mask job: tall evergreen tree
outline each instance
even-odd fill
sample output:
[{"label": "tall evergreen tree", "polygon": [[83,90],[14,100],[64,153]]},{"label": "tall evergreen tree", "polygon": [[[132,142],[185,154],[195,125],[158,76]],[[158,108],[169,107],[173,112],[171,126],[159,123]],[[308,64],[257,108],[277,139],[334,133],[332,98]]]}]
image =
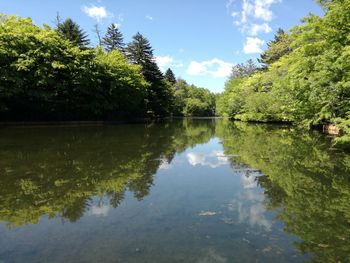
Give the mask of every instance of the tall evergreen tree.
[{"label": "tall evergreen tree", "polygon": [[290,43],[291,45],[291,40],[290,36],[282,29],[280,27],[275,35],[274,40],[270,41],[267,45],[268,45],[268,49],[264,52],[263,52],[258,60],[259,63],[263,64],[264,69],[278,60],[283,56],[291,52]]},{"label": "tall evergreen tree", "polygon": [[79,47],[86,47],[90,42],[88,39],[87,35],[80,27],[77,23],[72,20],[73,19],[67,18],[64,22],[60,23],[58,23],[57,28],[56,30],[65,38],[69,40]]},{"label": "tall evergreen tree", "polygon": [[132,64],[136,64],[142,66],[142,73],[146,81],[150,83],[150,88],[148,94],[148,103],[147,107],[149,112],[151,112],[156,115],[164,115],[168,113],[172,98],[171,97],[169,89],[163,80],[164,80],[163,75],[155,61],[152,48],[148,40],[143,36],[139,33],[133,36],[133,41],[127,46],[126,53],[128,59]]},{"label": "tall evergreen tree", "polygon": [[142,65],[142,71],[143,75],[147,81],[153,84],[159,84],[163,80],[163,76],[158,66],[155,61],[155,58],[153,54],[153,50],[147,38],[146,38],[139,33],[133,36],[133,40],[127,47],[126,53],[129,60],[132,64]]},{"label": "tall evergreen tree", "polygon": [[176,79],[174,74],[173,71],[169,68],[168,68],[165,74],[165,79],[171,83],[174,84],[176,83]]},{"label": "tall evergreen tree", "polygon": [[229,80],[233,80],[237,78],[241,78],[248,77],[252,75],[257,72],[258,68],[257,67],[252,59],[249,59],[245,64],[241,63],[234,66],[233,66]]},{"label": "tall evergreen tree", "polygon": [[122,52],[124,52],[125,48],[125,45],[123,41],[123,36],[121,32],[119,30],[117,26],[113,23],[108,27],[108,28],[105,36],[102,41],[103,47],[104,45],[105,50],[109,52],[113,50],[118,50]]}]

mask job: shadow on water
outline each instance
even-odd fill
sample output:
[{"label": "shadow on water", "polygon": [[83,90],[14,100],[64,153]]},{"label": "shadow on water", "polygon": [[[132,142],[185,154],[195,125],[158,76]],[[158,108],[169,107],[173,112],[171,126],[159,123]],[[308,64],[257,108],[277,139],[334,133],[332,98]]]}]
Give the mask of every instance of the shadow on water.
[{"label": "shadow on water", "polygon": [[[139,201],[150,198],[158,193],[157,187],[162,187],[164,179],[156,177],[172,165],[184,166],[180,161],[189,160],[188,168],[179,168],[171,174],[184,174],[188,171],[208,176],[213,172],[228,175],[237,171],[244,171],[248,189],[255,182],[262,192],[262,199],[256,200],[270,216],[267,220],[280,225],[280,235],[295,235],[294,248],[307,258],[295,256],[282,262],[299,262],[307,259],[314,262],[350,262],[350,155],[332,149],[329,139],[319,133],[299,131],[291,127],[238,123],[214,120],[177,120],[161,123],[90,127],[28,127],[4,128],[0,130],[0,220],[6,233],[19,229],[29,229],[34,226],[40,227],[43,218],[72,222],[83,223],[87,214],[92,211],[104,215],[106,207],[122,209],[128,195]],[[217,250],[209,249],[200,262],[228,262],[230,258],[217,254]],[[0,252],[0,260],[14,258],[18,254],[10,249]],[[158,222],[159,227],[166,226],[164,231],[170,231],[174,216]],[[198,192],[202,189],[201,198],[205,197],[206,184],[198,182],[186,181],[188,185],[198,185]],[[225,235],[226,228],[216,227],[218,222],[212,221],[213,232],[210,237],[221,232]],[[138,262],[152,262],[150,258],[140,255],[142,249],[135,248]],[[174,200],[168,198],[169,203],[164,205],[170,211],[177,201],[174,193]],[[255,253],[259,250],[248,240],[239,236],[241,242],[250,242],[249,249]],[[169,255],[164,261],[180,262],[182,257]],[[180,204],[185,206],[192,197],[187,191]],[[231,218],[223,218],[226,226],[238,224]],[[209,151],[206,156],[191,152],[200,145],[199,151]],[[219,198],[221,189],[213,189],[213,198]],[[199,251],[202,246],[194,241],[192,250]],[[218,238],[217,243],[225,247],[228,241]],[[210,149],[213,145],[222,147],[222,152]],[[25,258],[21,253],[17,260],[4,262],[19,262]],[[198,201],[192,205],[198,209],[203,205]],[[216,215],[214,212],[202,212],[204,216]],[[119,262],[106,256],[105,262]],[[14,247],[19,238],[11,237]],[[139,218],[145,211],[138,207]],[[261,253],[268,253],[271,248],[267,247]],[[132,258],[128,253],[120,258]],[[215,165],[209,160],[217,157]],[[167,179],[166,184],[171,184],[173,179]],[[227,162],[228,170],[222,170]],[[185,217],[187,210],[184,206],[183,211]],[[259,176],[249,176],[258,172]],[[186,180],[183,176],[176,180]],[[0,236],[0,244],[5,242]],[[193,224],[205,224],[200,221]],[[266,221],[268,226],[273,224]],[[178,237],[174,236],[171,242]]]}]

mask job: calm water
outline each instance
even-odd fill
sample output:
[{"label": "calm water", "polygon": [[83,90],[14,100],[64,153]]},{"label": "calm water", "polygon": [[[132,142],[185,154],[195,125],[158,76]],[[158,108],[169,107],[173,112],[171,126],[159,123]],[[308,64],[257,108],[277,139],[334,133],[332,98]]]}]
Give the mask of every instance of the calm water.
[{"label": "calm water", "polygon": [[301,132],[288,127],[233,123],[223,120],[179,120],[158,124],[143,124],[95,127],[21,127],[0,129],[0,262],[151,262],[350,262],[350,155],[331,148],[330,139],[316,132]]}]

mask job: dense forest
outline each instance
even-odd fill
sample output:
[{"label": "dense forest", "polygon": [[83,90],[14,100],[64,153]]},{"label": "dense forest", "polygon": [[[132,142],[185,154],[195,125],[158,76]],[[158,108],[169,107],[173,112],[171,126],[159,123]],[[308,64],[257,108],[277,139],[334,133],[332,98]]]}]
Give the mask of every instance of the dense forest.
[{"label": "dense forest", "polygon": [[302,24],[294,27],[288,33],[280,29],[275,36],[275,40],[269,41],[267,50],[262,54],[259,60],[261,67],[256,66],[253,61],[249,61],[245,64],[239,64],[234,67],[231,75],[226,84],[225,90],[217,99],[217,114],[227,116],[237,120],[267,122],[273,121],[290,122],[306,127],[327,124],[335,124],[346,134],[336,140],[340,144],[350,143],[350,0],[333,0],[329,1],[318,1],[325,11],[325,15],[321,17],[310,15],[303,19]]},{"label": "dense forest", "polygon": [[224,92],[216,95],[205,89],[190,85],[181,79],[177,79],[170,68],[163,74],[157,65],[150,42],[140,33],[135,34],[130,43],[126,44],[119,28],[112,24],[108,27],[104,36],[96,25],[95,30],[99,40],[97,47],[92,47],[86,33],[70,18],[63,20],[58,16],[54,28],[47,25],[40,27],[34,24],[30,18],[21,18],[16,16],[0,15],[0,120],[6,121],[39,120],[118,120],[133,117],[195,116],[223,116],[242,121],[276,122],[289,122],[305,127],[327,124],[334,124],[341,129],[342,136],[335,141],[339,144],[349,144],[350,138],[350,0],[318,0],[325,12],[324,16],[320,17],[311,14],[302,20],[302,24],[287,31],[280,29],[258,60],[258,66],[251,60],[244,64],[238,64],[233,67],[231,75],[227,81]]},{"label": "dense forest", "polygon": [[174,115],[185,116],[212,116],[215,112],[215,95],[204,89],[189,85],[185,81],[176,79],[170,68],[164,75],[157,66],[150,42],[141,33],[136,33],[129,44],[125,45],[122,33],[113,23],[109,26],[105,36],[101,36],[100,30],[96,27],[99,43],[96,47],[92,47],[86,33],[80,27],[76,22],[69,18],[63,21],[57,16],[55,28],[45,25],[41,27],[34,24],[30,18],[23,18],[2,14],[0,18],[0,119],[6,121],[43,120],[117,120],[132,117],[154,117]]}]

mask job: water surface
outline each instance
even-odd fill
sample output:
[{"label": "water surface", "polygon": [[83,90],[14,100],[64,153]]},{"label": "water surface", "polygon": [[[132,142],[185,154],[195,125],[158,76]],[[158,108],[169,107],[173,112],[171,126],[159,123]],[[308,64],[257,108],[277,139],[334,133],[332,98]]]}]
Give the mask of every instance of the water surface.
[{"label": "water surface", "polygon": [[302,132],[290,127],[234,123],[224,120],[176,120],[162,123],[88,127],[27,127],[1,128],[0,133],[0,262],[226,262],[350,262],[350,155],[332,148],[330,139],[316,132]]}]

